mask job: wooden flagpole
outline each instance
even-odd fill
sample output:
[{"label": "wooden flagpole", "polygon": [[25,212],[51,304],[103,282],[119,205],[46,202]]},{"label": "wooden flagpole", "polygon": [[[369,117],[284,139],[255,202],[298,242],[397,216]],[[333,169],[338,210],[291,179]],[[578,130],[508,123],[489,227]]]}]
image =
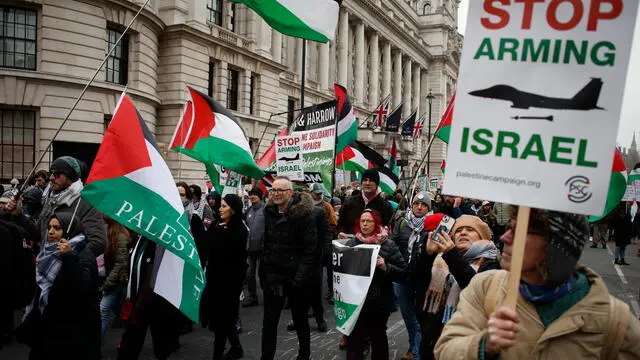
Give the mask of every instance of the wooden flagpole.
[{"label": "wooden flagpole", "polygon": [[518,210],[517,219],[517,223],[514,236],[512,250],[506,296],[503,306],[505,306],[515,311],[519,293],[519,289],[526,241],[530,212],[531,208],[526,206],[520,206]]}]

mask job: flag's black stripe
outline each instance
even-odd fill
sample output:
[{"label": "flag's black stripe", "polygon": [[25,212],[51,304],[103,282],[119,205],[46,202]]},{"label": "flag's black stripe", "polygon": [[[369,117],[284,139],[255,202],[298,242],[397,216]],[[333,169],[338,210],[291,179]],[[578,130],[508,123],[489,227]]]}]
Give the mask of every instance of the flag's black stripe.
[{"label": "flag's black stripe", "polygon": [[[341,247],[333,246],[334,257],[336,260],[333,265],[333,271],[346,274],[361,276],[370,276],[370,272],[372,249]],[[338,258],[341,261],[337,261]]]},{"label": "flag's black stripe", "polygon": [[385,174],[387,176],[393,180],[396,185],[399,183],[399,179],[392,171],[392,170],[385,166],[381,167],[377,167],[376,170],[377,170],[381,173]]},{"label": "flag's black stripe", "polygon": [[384,166],[387,162],[382,155],[377,152],[371,148],[360,142],[357,140],[350,145],[354,148],[361,153],[366,159],[372,163],[377,166]]},{"label": "flag's black stripe", "polygon": [[[236,123],[241,130],[245,138],[247,138],[246,133],[241,125],[230,111],[207,95],[195,89],[190,87],[190,89],[197,93],[200,96],[207,102],[211,110],[214,114],[217,113],[221,114],[227,117]],[[195,113],[195,104],[193,110]]]},{"label": "flag's black stripe", "polygon": [[154,136],[153,136],[138,110],[136,108],[137,117],[143,133],[144,138],[156,149],[157,152],[161,154],[161,153]]}]

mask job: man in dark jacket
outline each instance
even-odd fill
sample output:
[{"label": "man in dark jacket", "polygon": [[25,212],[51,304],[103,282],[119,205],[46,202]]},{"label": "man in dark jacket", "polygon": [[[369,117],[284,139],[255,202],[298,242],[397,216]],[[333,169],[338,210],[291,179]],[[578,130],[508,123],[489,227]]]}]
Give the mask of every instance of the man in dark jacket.
[{"label": "man in dark jacket", "polygon": [[363,172],[362,179],[362,193],[349,197],[341,208],[338,220],[338,232],[345,234],[349,234],[353,233],[355,223],[364,209],[370,209],[375,210],[381,215],[383,226],[388,226],[393,215],[393,209],[390,203],[380,196],[381,192],[379,188],[380,179],[378,171],[374,169],[368,169]]},{"label": "man in dark jacket", "polygon": [[[396,222],[390,239],[396,243],[407,264],[410,263],[414,246],[419,246],[421,234],[424,228],[424,222],[427,214],[430,210],[431,198],[427,192],[420,192],[413,197],[411,210],[407,211],[405,217]],[[405,283],[394,283],[394,291],[400,307],[402,315],[409,337],[409,341],[410,349],[400,358],[403,360],[419,359],[419,354],[421,338],[420,327],[416,313],[415,308],[414,296],[410,290],[409,285]]]},{"label": "man in dark jacket", "polygon": [[292,316],[295,323],[299,344],[298,360],[310,359],[310,331],[307,317],[308,301],[306,285],[317,261],[317,245],[316,225],[312,216],[313,204],[311,197],[307,194],[293,194],[291,181],[285,177],[277,177],[270,192],[270,200],[265,209],[265,236],[260,275],[264,282],[264,311],[262,341],[262,360],[273,360],[275,356],[278,324],[285,298],[288,297],[291,305]]},{"label": "man in dark jacket", "polygon": [[246,223],[249,229],[248,254],[248,260],[249,264],[247,280],[248,294],[243,303],[243,307],[249,307],[258,305],[256,280],[258,260],[262,252],[264,239],[265,219],[264,210],[265,206],[262,200],[262,191],[256,188],[249,191],[249,198],[251,205],[246,209],[245,216]]},{"label": "man in dark jacket", "polygon": [[322,268],[326,268],[328,292],[327,298],[331,305],[332,303],[333,286],[332,255],[333,249],[332,242],[337,236],[336,230],[337,224],[337,217],[332,205],[323,199],[324,191],[322,184],[318,183],[314,183],[311,188],[311,195],[314,201],[315,206],[323,210],[329,226],[327,236],[323,237],[318,235],[319,244],[322,249],[321,262],[320,280],[322,280]]},{"label": "man in dark jacket", "polygon": [[78,222],[81,226],[73,226],[73,228],[78,229],[76,233],[70,233],[68,237],[73,238],[81,232],[86,236],[87,245],[96,257],[104,253],[106,244],[106,233],[102,215],[88,203],[80,199],[80,192],[84,188],[80,178],[82,174],[82,164],[76,159],[69,156],[62,156],[53,161],[50,168],[50,184],[45,190],[43,196],[43,208],[40,214],[39,227],[41,235],[40,241],[46,238],[48,220],[51,215],[68,214],[71,218],[73,214],[72,223]]}]

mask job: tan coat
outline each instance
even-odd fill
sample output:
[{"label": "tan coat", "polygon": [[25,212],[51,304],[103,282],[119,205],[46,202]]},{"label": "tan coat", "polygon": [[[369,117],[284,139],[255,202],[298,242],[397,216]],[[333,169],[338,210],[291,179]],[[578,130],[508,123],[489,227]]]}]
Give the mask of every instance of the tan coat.
[{"label": "tan coat", "polygon": [[[603,334],[608,329],[609,301],[609,293],[601,277],[586,267],[579,266],[578,270],[586,275],[591,285],[588,295],[545,329],[534,306],[520,295],[517,302],[517,310],[520,322],[516,345],[500,354],[500,360],[555,359],[572,360],[600,359],[603,342]],[[484,310],[485,295],[489,289],[492,277],[499,270],[492,270],[477,274],[461,294],[457,310],[450,321],[445,327],[436,345],[435,351],[436,359],[448,360],[461,359],[477,359],[480,341],[487,333],[488,314]],[[617,359],[640,359],[640,322],[633,314]],[[504,299],[506,282],[500,289],[500,302]]]}]

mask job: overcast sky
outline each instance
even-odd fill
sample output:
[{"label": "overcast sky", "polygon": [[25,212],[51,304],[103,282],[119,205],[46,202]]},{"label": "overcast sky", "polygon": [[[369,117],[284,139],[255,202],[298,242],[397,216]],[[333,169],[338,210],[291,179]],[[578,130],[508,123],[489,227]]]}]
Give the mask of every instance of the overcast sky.
[{"label": "overcast sky", "polygon": [[[633,131],[640,131],[640,25],[640,14],[636,19],[636,28],[634,34],[634,40],[632,48],[630,61],[621,116],[622,118],[618,134],[618,144],[628,148],[631,141]],[[466,26],[469,0],[462,0],[459,9],[459,30],[464,36]],[[640,134],[636,133],[636,140],[640,141]]]}]

